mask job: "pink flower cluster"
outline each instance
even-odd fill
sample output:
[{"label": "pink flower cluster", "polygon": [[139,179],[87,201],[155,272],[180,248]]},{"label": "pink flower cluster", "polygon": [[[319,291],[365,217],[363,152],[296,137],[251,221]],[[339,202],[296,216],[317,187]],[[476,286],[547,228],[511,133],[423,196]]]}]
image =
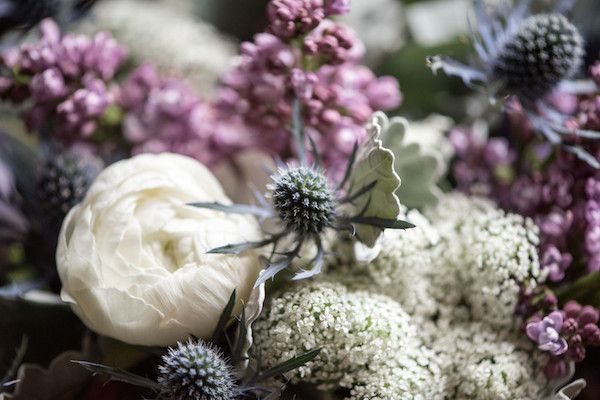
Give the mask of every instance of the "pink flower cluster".
[{"label": "pink flower cluster", "polygon": [[317,27],[325,17],[336,15],[340,15],[348,13],[350,9],[350,0],[273,0],[268,5],[267,14],[270,24],[269,31],[275,35],[283,39],[292,39],[307,33]]},{"label": "pink flower cluster", "polygon": [[112,78],[125,57],[125,49],[106,33],[99,33],[92,38],[83,35],[73,34],[61,35],[56,24],[49,20],[44,20],[40,25],[41,39],[36,42],[23,44],[20,48],[13,48],[3,53],[1,66],[9,72],[0,77],[0,96],[7,98],[16,103],[20,103],[27,99],[31,99],[32,103],[24,112],[24,118],[29,129],[33,131],[45,128],[51,131],[53,136],[67,142],[72,142],[88,138],[96,131],[98,118],[104,113],[113,100],[107,84]]},{"label": "pink flower cluster", "polygon": [[242,53],[236,67],[223,76],[224,87],[220,90],[218,108],[228,113],[241,115],[245,121],[259,136],[253,138],[254,145],[271,153],[287,158],[294,155],[290,131],[294,100],[300,103],[305,124],[305,132],[319,147],[325,164],[333,175],[342,170],[355,142],[363,140],[366,134],[364,126],[373,112],[380,109],[389,110],[400,105],[401,97],[397,82],[391,77],[377,78],[368,68],[358,65],[365,49],[349,28],[327,19],[329,15],[347,12],[348,1],[294,0],[273,0],[268,7],[269,33],[256,34],[254,41],[242,44]]},{"label": "pink flower cluster", "polygon": [[251,134],[236,116],[221,115],[212,105],[201,100],[188,85],[179,80],[160,75],[154,67],[149,64],[143,64],[130,74],[120,87],[117,102],[125,113],[123,124],[123,136],[133,147],[132,151],[134,154],[146,152],[175,152],[193,157],[208,165],[212,165],[228,155],[248,145]]}]

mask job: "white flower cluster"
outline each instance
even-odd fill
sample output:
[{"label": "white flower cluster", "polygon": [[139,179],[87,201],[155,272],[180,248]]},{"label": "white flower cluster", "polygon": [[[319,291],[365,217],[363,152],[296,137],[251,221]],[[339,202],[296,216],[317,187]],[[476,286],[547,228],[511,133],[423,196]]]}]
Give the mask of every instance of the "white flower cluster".
[{"label": "white flower cluster", "polygon": [[166,72],[175,72],[184,78],[204,95],[210,93],[216,86],[221,73],[228,68],[237,52],[235,42],[217,31],[214,27],[197,19],[187,5],[173,0],[148,1],[136,0],[105,0],[94,7],[94,17],[81,28],[86,31],[109,30],[119,42],[125,44],[133,57],[141,61],[150,61]]},{"label": "white flower cluster", "polygon": [[483,321],[495,327],[510,327],[515,319],[514,314],[521,286],[532,288],[545,279],[537,257],[538,230],[533,221],[514,214],[508,214],[484,200],[456,194],[447,196],[434,208],[425,212],[442,237],[440,243],[432,249],[432,257],[437,271],[432,276],[433,287],[440,287],[444,289],[434,291],[433,295],[443,304],[454,306],[465,302],[470,309],[472,318],[478,321]]},{"label": "white flower cluster", "polygon": [[330,274],[335,274],[337,279],[353,289],[359,289],[368,290],[377,288],[377,292],[387,295],[402,304],[404,310],[413,316],[418,315],[431,316],[437,312],[437,304],[431,294],[430,286],[431,275],[435,273],[431,256],[431,249],[439,240],[439,235],[424,216],[414,209],[409,212],[402,210],[401,218],[411,222],[418,227],[410,230],[386,230],[377,244],[378,255],[372,260],[357,261],[350,256],[353,252],[347,243],[339,242],[333,244],[332,252],[339,255],[337,258],[331,258],[328,267]]},{"label": "white flower cluster", "polygon": [[428,330],[434,335],[431,346],[436,353],[445,379],[445,393],[447,399],[482,400],[540,399],[547,382],[542,369],[545,363],[543,354],[535,351],[534,345],[518,332],[492,330],[488,325],[479,322],[457,323],[442,319],[431,325]]},{"label": "white flower cluster", "polygon": [[259,325],[260,352],[269,366],[309,349],[324,346],[323,353],[312,363],[293,373],[292,382],[311,382],[323,390],[339,386],[349,388],[352,400],[436,398],[473,400],[504,399],[539,400],[548,384],[541,369],[544,363],[531,343],[515,328],[515,311],[520,285],[533,287],[544,279],[537,257],[537,229],[531,221],[502,211],[486,200],[454,194],[443,197],[436,208],[426,210],[425,215],[412,211],[402,216],[419,227],[404,231],[386,231],[378,243],[378,249],[370,253],[338,240],[331,247],[338,256],[329,261],[325,273],[315,282],[296,287],[274,299]]},{"label": "white flower cluster", "polygon": [[266,314],[255,324],[258,351],[265,365],[274,365],[314,348],[323,348],[316,359],[290,373],[291,382],[309,382],[324,390],[342,387],[352,389],[350,399],[418,399],[429,400],[442,399],[440,384],[441,378],[439,368],[431,351],[423,346],[418,336],[417,328],[398,303],[385,296],[362,291],[353,291],[338,283],[316,280],[298,286],[274,299]]}]

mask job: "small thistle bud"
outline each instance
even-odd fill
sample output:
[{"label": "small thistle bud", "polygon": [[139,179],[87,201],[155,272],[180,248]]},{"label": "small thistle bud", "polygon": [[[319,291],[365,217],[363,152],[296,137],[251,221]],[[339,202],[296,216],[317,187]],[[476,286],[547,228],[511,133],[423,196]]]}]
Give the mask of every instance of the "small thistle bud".
[{"label": "small thistle bud", "polygon": [[102,168],[103,162],[89,152],[76,148],[62,152],[51,152],[42,165],[38,179],[38,194],[45,210],[50,216],[64,217],[72,207],[82,201],[89,187]]},{"label": "small thistle bud", "polygon": [[563,16],[559,14],[542,14],[529,17],[523,21],[520,28],[505,41],[493,66],[494,77],[504,83],[507,92],[518,96],[522,99],[532,101],[538,99],[551,91],[563,80],[571,77],[577,70],[581,64],[584,53],[582,37],[576,27]]},{"label": "small thistle bud", "polygon": [[178,343],[177,348],[169,348],[168,353],[162,357],[162,363],[159,367],[158,381],[161,394],[165,399],[190,400],[231,400],[235,398],[236,386],[230,366],[226,362],[220,352],[202,341],[194,341],[190,339],[184,343]]},{"label": "small thistle bud", "polygon": [[286,228],[301,235],[321,233],[325,228],[329,226],[334,216],[335,208],[335,196],[326,178],[321,171],[304,166],[280,169],[275,177],[272,185],[270,186],[273,206]]}]

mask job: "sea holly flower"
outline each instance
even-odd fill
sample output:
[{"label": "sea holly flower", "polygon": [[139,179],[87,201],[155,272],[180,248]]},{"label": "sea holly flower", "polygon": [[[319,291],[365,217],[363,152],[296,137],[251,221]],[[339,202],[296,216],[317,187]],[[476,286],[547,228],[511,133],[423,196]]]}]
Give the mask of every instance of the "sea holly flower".
[{"label": "sea holly flower", "polygon": [[[404,229],[415,227],[411,223],[397,219],[400,212],[400,204],[395,192],[400,184],[400,179],[394,171],[394,154],[383,146],[378,136],[380,131],[371,127],[372,137],[360,147],[355,144],[343,178],[337,185],[332,185],[327,178],[326,172],[319,165],[320,156],[312,141],[314,164],[309,164],[304,153],[304,128],[300,119],[300,104],[296,102],[294,108],[294,121],[293,134],[299,154],[300,164],[281,164],[276,172],[272,174],[267,196],[257,195],[260,206],[246,205],[229,205],[213,202],[199,202],[190,204],[196,207],[214,209],[227,212],[252,214],[264,220],[275,220],[279,228],[273,233],[266,233],[266,238],[260,241],[235,243],[210,250],[210,253],[238,254],[246,250],[271,245],[272,251],[265,270],[254,285],[258,286],[288,267],[299,256],[304,245],[313,242],[318,251],[309,264],[309,268],[298,272],[293,279],[297,280],[311,277],[320,273],[325,257],[323,234],[330,229],[349,233],[371,248],[385,228]],[[289,250],[281,253],[277,246],[287,238],[293,242]],[[376,113],[374,120],[382,117]]]},{"label": "sea holly flower", "polygon": [[558,311],[554,311],[540,321],[533,321],[527,324],[526,328],[527,336],[532,340],[538,343],[540,350],[550,352],[552,355],[557,356],[566,352],[568,348],[567,341],[559,334],[563,325],[563,317],[562,313]]},{"label": "sea holly flower", "polygon": [[[562,14],[570,1],[559,1],[551,13],[529,15],[529,0],[520,0],[514,8],[498,7],[491,12],[486,12],[485,0],[476,0],[477,25],[472,39],[477,58],[473,65],[466,65],[443,56],[428,57],[427,62],[434,73],[441,69],[448,75],[460,77],[469,87],[479,83],[485,86],[495,101],[510,97],[518,99],[522,106],[522,110],[535,130],[540,133],[552,144],[559,145],[566,151],[572,153],[596,168],[600,167],[595,157],[581,147],[573,143],[574,138],[600,139],[600,132],[575,128],[568,124],[570,118],[558,105],[553,103],[549,97],[554,91],[581,93],[593,92],[597,85],[592,81],[571,81],[581,66],[584,54],[583,40],[579,30]],[[510,106],[516,102],[506,102]]]},{"label": "sea holly flower", "polygon": [[71,208],[82,201],[87,190],[104,166],[102,160],[94,155],[88,147],[75,145],[68,149],[56,148],[50,148],[44,158],[37,177],[37,196],[41,200],[45,214],[61,222]]},{"label": "sea holly flower", "polygon": [[167,354],[162,356],[162,363],[159,367],[159,374],[158,381],[161,393],[165,398],[231,400],[236,396],[236,384],[232,370],[219,350],[210,344],[205,342],[188,339],[188,342],[179,342],[176,347],[169,348]]}]

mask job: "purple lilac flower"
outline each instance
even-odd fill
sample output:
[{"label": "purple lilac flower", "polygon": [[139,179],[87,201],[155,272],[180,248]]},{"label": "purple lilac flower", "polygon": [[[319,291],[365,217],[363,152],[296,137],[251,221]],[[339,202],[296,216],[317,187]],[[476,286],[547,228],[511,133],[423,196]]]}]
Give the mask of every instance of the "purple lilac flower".
[{"label": "purple lilac flower", "polygon": [[204,102],[184,83],[174,78],[162,76],[149,64],[143,64],[134,71],[123,83],[120,88],[118,103],[126,113],[123,126],[123,137],[133,145],[132,153],[151,152],[175,152],[193,157],[211,166],[224,157],[235,151],[250,145],[249,140],[252,136],[237,116],[220,114],[209,104]]},{"label": "purple lilac flower", "polygon": [[56,24],[50,20],[43,20],[39,26],[40,38],[37,42],[25,43],[21,47],[7,50],[2,56],[2,66],[4,70],[0,82],[0,96],[16,103],[21,103],[30,98],[31,104],[24,111],[23,117],[30,132],[45,128],[47,133],[64,142],[71,143],[89,139],[97,128],[99,119],[114,100],[110,90],[110,82],[125,56],[125,51],[108,33],[99,33],[92,37],[75,34],[61,35]]},{"label": "purple lilac flower", "polygon": [[350,10],[350,0],[325,0],[326,4],[325,11],[327,16],[336,15],[342,15],[347,14]]},{"label": "purple lilac flower", "polygon": [[310,31],[319,25],[319,24],[325,17],[325,10],[323,6],[322,0],[273,0],[268,5],[267,10],[267,14],[270,25],[270,31],[277,36],[285,40],[297,37]]},{"label": "purple lilac flower", "polygon": [[558,248],[551,244],[547,244],[540,254],[542,254],[540,262],[542,267],[548,271],[548,276],[551,281],[556,282],[563,280],[565,272],[572,262],[572,257],[569,253],[563,254]]},{"label": "purple lilac flower", "polygon": [[364,54],[364,46],[357,38],[352,30],[344,25],[335,23],[329,20],[325,20],[304,39],[304,50],[308,55],[319,57],[322,62],[330,64],[340,64],[348,61],[355,62],[361,59]]},{"label": "purple lilac flower", "polygon": [[53,67],[46,70],[34,76],[29,83],[29,88],[32,98],[39,102],[46,102],[55,100],[62,97],[66,94],[67,90],[63,75],[61,73],[58,69]]},{"label": "purple lilac flower", "polygon": [[105,84],[102,80],[87,76],[82,79],[83,87],[77,90],[69,97],[57,106],[57,125],[54,133],[59,138],[63,138],[67,143],[73,135],[79,138],[85,139],[90,137],[95,131],[97,127],[96,119],[104,113],[113,100]]},{"label": "purple lilac flower", "polygon": [[563,316],[560,312],[556,311],[551,313],[540,321],[533,321],[527,324],[526,331],[529,338],[538,344],[540,350],[549,352],[553,355],[557,356],[566,352],[568,348],[567,342],[559,333],[563,324]]},{"label": "purple lilac flower", "polygon": [[449,139],[455,150],[458,157],[453,166],[453,173],[459,189],[469,192],[475,192],[481,195],[490,195],[496,180],[501,179],[500,174],[503,169],[509,166],[515,158],[515,152],[509,148],[508,143],[505,138],[498,138],[488,139],[474,128],[457,127],[450,132]]},{"label": "purple lilac flower", "polygon": [[[397,82],[391,77],[377,78],[369,68],[358,65],[363,51],[362,45],[348,28],[317,16],[318,24],[312,18],[294,26],[303,30],[304,40],[286,42],[290,35],[297,35],[290,26],[284,30],[282,21],[296,20],[307,8],[315,7],[320,10],[323,6],[323,2],[291,1],[274,1],[268,6],[272,33],[263,33],[256,35],[253,42],[241,44],[242,54],[236,67],[224,75],[217,108],[219,113],[240,115],[245,123],[256,135],[250,139],[253,146],[284,158],[293,157],[294,150],[289,132],[294,100],[300,101],[306,133],[323,151],[322,158],[330,174],[334,176],[342,170],[355,142],[365,138],[366,132],[364,126],[374,111],[380,109],[390,109],[399,105],[401,97]],[[329,10],[343,11],[348,2],[331,1],[325,3]]]}]

